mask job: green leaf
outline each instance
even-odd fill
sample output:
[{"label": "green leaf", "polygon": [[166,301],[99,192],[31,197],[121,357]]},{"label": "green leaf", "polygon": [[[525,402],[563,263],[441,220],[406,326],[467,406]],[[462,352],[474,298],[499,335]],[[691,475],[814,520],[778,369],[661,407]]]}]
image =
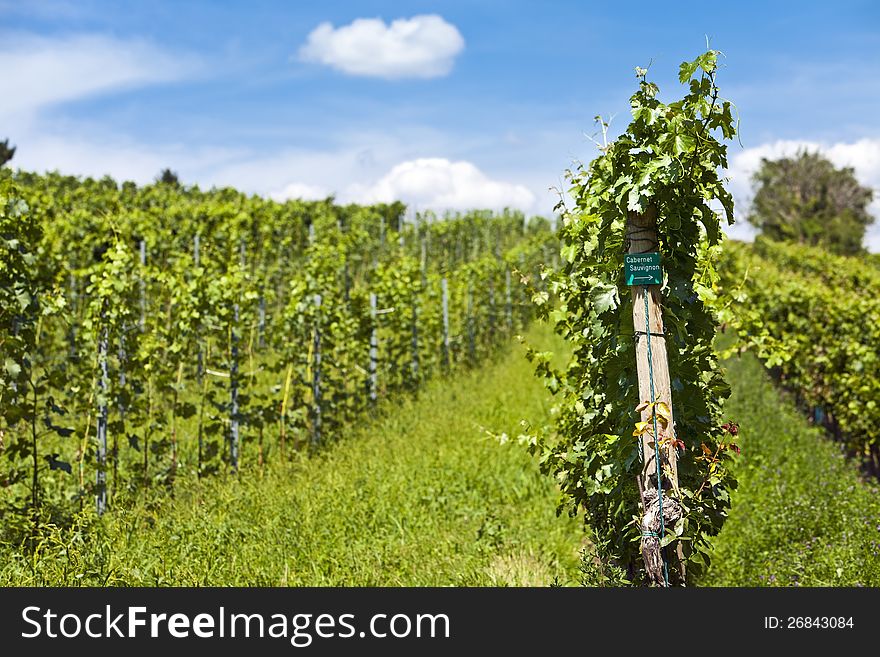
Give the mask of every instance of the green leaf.
[{"label": "green leaf", "polygon": [[628,210],[640,213],[645,212],[644,203],[640,195],[640,191],[637,187],[633,187],[630,191],[627,198],[627,208]]},{"label": "green leaf", "polygon": [[699,59],[692,62],[685,62],[681,63],[679,71],[679,82],[683,84],[687,82],[693,75],[699,67]]},{"label": "green leaf", "polygon": [[590,290],[589,296],[592,306],[597,314],[601,314],[612,308],[617,307],[617,287],[614,285],[598,283]]},{"label": "green leaf", "polygon": [[673,146],[673,151],[678,156],[693,151],[695,142],[693,137],[686,134],[678,133],[674,135]]},{"label": "green leaf", "polygon": [[717,67],[717,59],[718,51],[710,50],[699,57],[695,61],[702,70],[707,73],[712,73]]},{"label": "green leaf", "polygon": [[22,370],[21,366],[16,362],[10,358],[7,357],[4,362],[4,370],[8,376],[12,379],[16,379],[21,374]]}]

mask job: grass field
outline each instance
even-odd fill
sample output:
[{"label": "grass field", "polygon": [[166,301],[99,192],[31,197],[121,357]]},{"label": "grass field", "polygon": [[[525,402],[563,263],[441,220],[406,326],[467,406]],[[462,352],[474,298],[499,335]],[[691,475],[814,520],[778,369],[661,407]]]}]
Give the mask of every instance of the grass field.
[{"label": "grass field", "polygon": [[717,541],[717,549],[704,584],[734,586],[880,586],[880,489],[875,482],[862,481],[856,463],[844,457],[838,445],[829,440],[821,429],[812,426],[775,387],[759,362],[749,353],[724,363],[734,392],[726,408],[731,418],[740,422],[742,454],[738,468],[740,487],[733,499],[732,513]]},{"label": "grass field", "polygon": [[[524,357],[524,347],[516,344],[480,369],[431,382],[419,397],[389,406],[381,416],[358,427],[316,456],[245,472],[236,480],[218,478],[178,489],[174,500],[162,499],[111,513],[101,519],[86,514],[78,531],[60,532],[32,559],[5,557],[0,560],[0,583],[31,585],[540,585],[576,583],[583,541],[579,520],[555,516],[557,496],[552,484],[515,441],[503,445],[490,434],[518,435],[520,418],[542,418],[548,411],[548,399]],[[531,339],[554,340],[543,329],[537,329]]]},{"label": "grass field", "polygon": [[[0,585],[526,585],[577,584],[583,539],[579,520],[555,516],[557,493],[515,440],[502,445],[490,434],[517,436],[521,417],[540,422],[549,412],[549,398],[531,372],[520,345],[515,345],[479,369],[430,383],[418,399],[408,399],[354,429],[316,456],[246,471],[238,478],[217,478],[179,488],[174,499],[161,497],[99,518],[87,512],[73,530],[58,531],[44,541],[35,557],[24,557],[12,546],[0,546]],[[705,585],[750,586],[880,586],[880,489],[860,479],[857,466],[789,404],[754,357],[748,354],[725,363],[734,394],[727,407],[729,417],[740,423],[743,452],[738,468],[740,483],[729,520],[720,536]],[[529,339],[552,349],[564,346],[544,328],[533,328]]]}]

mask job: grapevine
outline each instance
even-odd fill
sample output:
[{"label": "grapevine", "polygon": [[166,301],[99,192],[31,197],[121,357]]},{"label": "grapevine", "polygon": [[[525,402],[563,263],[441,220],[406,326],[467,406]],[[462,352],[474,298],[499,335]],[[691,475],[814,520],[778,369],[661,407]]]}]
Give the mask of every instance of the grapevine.
[{"label": "grapevine", "polygon": [[731,139],[736,132],[731,102],[721,99],[716,84],[718,52],[710,50],[693,61],[681,64],[679,79],[689,89],[682,99],[668,104],[658,100],[659,87],[647,79],[646,69],[636,69],[639,85],[630,100],[632,123],[588,166],[567,172],[575,207],[558,206],[563,218],[560,234],[563,268],[549,278],[556,305],[536,293],[544,313],[573,347],[573,357],[564,372],[551,367],[549,354],[530,352],[539,373],[557,396],[556,424],[529,439],[532,451],[538,453],[543,470],[558,481],[562,491],[561,509],[585,511],[585,521],[594,536],[600,562],[598,581],[642,583],[646,577],[640,552],[642,515],[650,512],[635,485],[640,466],[640,442],[633,436],[637,412],[650,412],[638,393],[634,328],[631,322],[633,299],[623,277],[623,261],[632,224],[640,218],[656,221],[656,250],[662,254],[664,277],[661,294],[675,415],[674,436],[684,446],[675,448],[679,482],[673,486],[664,462],[663,493],[671,502],[664,534],[658,538],[668,561],[675,548],[682,563],[678,584],[694,581],[709,565],[710,539],[722,528],[736,481],[728,468],[734,445],[721,409],[728,394],[712,345],[718,323],[699,295],[716,272],[713,260],[697,256],[721,240],[720,220],[711,203],[721,204],[728,222],[733,222],[733,202],[717,171],[727,166],[726,147],[716,138]]}]

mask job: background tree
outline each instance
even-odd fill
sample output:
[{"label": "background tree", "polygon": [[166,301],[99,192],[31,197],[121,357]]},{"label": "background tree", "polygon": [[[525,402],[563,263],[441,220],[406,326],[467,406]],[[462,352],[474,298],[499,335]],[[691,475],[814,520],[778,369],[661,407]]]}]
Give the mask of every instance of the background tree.
[{"label": "background tree", "polygon": [[762,159],[761,167],[753,177],[757,189],[748,221],[770,239],[820,246],[840,254],[855,254],[863,251],[863,239],[866,227],[875,221],[866,209],[873,197],[873,190],[859,184],[851,167],[837,168],[821,154],[800,151],[794,157],[775,160]]},{"label": "background tree", "polygon": [[169,185],[176,187],[180,187],[180,184],[178,174],[169,168],[164,168],[156,178],[156,182]]},{"label": "background tree", "polygon": [[0,167],[4,166],[8,162],[12,159],[16,150],[14,146],[10,147],[8,138],[1,142],[0,143]]}]

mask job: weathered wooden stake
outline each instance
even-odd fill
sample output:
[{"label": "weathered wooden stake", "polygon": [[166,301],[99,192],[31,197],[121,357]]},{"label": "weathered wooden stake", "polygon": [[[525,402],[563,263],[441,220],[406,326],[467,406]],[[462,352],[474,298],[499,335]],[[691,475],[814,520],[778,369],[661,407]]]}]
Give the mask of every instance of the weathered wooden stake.
[{"label": "weathered wooden stake", "polygon": [[239,446],[240,437],[239,428],[239,401],[238,378],[238,340],[239,306],[236,302],[233,309],[233,324],[230,328],[230,400],[231,404],[230,411],[230,432],[229,451],[230,465],[233,472],[237,472],[238,468]]},{"label": "weathered wooden stake", "polygon": [[71,310],[71,320],[69,326],[68,336],[69,348],[69,359],[74,360],[77,354],[76,343],[76,338],[77,334],[76,325],[79,316],[78,309],[78,300],[76,280],[75,276],[72,272],[69,277],[69,295]]},{"label": "weathered wooden stake", "polygon": [[371,328],[369,355],[369,400],[372,405],[375,405],[377,401],[377,387],[378,379],[377,375],[378,353],[377,312],[377,297],[375,293],[371,293],[369,297],[370,306]]},{"label": "weathered wooden stake", "polygon": [[418,333],[418,311],[417,306],[418,300],[415,294],[413,295],[411,313],[411,368],[414,385],[418,386],[419,370],[419,356]]},{"label": "weathered wooden stake", "polygon": [[420,268],[421,279],[423,288],[427,285],[427,241],[425,236],[423,235],[421,239]]},{"label": "weathered wooden stake", "polygon": [[489,287],[489,297],[488,320],[488,326],[490,341],[494,343],[496,328],[496,318],[495,295],[494,281],[491,278],[488,283]]},{"label": "weathered wooden stake", "polygon": [[[640,401],[666,402],[670,410],[669,432],[675,430],[669,371],[662,315],[660,285],[632,286],[633,320],[636,342],[636,359]],[[663,559],[661,547],[658,483],[654,436],[645,433],[642,438],[643,463],[638,482],[642,506],[641,528],[642,532],[641,549],[649,582],[655,585],[665,586]],[[678,499],[677,455],[674,448],[662,447],[660,453],[664,527],[668,532],[683,514]],[[634,254],[659,251],[656,227],[656,210],[652,205],[645,214],[629,213],[627,226],[628,252]],[[686,578],[680,545],[676,551],[666,550],[669,585],[685,585]],[[647,409],[641,412],[641,421],[652,421],[652,412]],[[647,298],[649,335],[645,335],[646,320],[645,307],[645,294]],[[649,341],[651,354],[650,367],[648,357]],[[651,386],[653,372],[653,401]]]},{"label": "weathered wooden stake", "polygon": [[[239,334],[240,310],[239,304],[236,302],[233,307],[233,323],[230,336],[231,345],[230,350],[231,363],[230,370],[230,384],[231,404],[230,419],[231,423],[230,430],[230,440],[229,451],[230,465],[233,472],[237,473],[239,466],[240,439],[239,404],[239,382],[238,343],[240,338]],[[243,270],[246,265],[246,246],[243,238],[239,242],[239,250],[240,266]]]},{"label": "weathered wooden stake", "polygon": [[266,345],[265,344],[266,310],[266,301],[264,296],[260,296],[258,310],[258,345],[260,349],[264,349]]},{"label": "weathered wooden stake", "polygon": [[320,310],[322,303],[322,297],[319,293],[314,296],[314,303],[317,310],[313,341],[312,385],[313,401],[312,411],[313,415],[313,422],[312,443],[314,447],[321,443],[321,424],[322,420],[321,397],[321,343]]},{"label": "weathered wooden stake", "polygon": [[[202,475],[202,469],[204,449],[203,424],[204,398],[204,388],[203,384],[204,370],[204,356],[201,339],[201,325],[198,323],[195,330],[197,347],[197,359],[196,368],[197,380],[201,394],[199,409],[198,438],[197,477],[200,479]],[[193,241],[193,252],[194,268],[200,268],[200,234],[195,234]]]},{"label": "weathered wooden stake", "polygon": [[[204,358],[202,349],[202,345],[200,337],[200,326],[197,326],[196,331],[197,353],[197,377],[200,384],[201,382],[204,371]],[[200,234],[194,235],[193,252],[194,265],[196,268],[200,267]]]},{"label": "weathered wooden stake", "polygon": [[449,331],[448,296],[448,287],[447,280],[444,276],[441,280],[442,323],[442,357],[443,367],[448,370],[450,366]]},{"label": "weathered wooden stake", "polygon": [[112,460],[112,485],[109,497],[111,501],[114,499],[118,481],[118,469],[119,461],[118,434],[126,435],[125,421],[127,409],[124,399],[124,393],[127,383],[125,370],[127,365],[127,355],[125,347],[125,334],[127,330],[127,326],[123,324],[121,335],[119,337],[118,349],[117,354],[119,365],[118,383],[120,392],[117,405],[120,419],[120,431],[114,432],[112,447],[110,452]]},{"label": "weathered wooden stake", "polygon": [[468,357],[471,364],[475,363],[476,359],[475,328],[475,320],[473,316],[473,296],[470,282],[467,289],[466,310],[466,324],[468,336]]},{"label": "weathered wooden stake", "polygon": [[144,271],[146,263],[146,245],[145,240],[141,239],[139,245],[139,257],[141,269],[139,284],[140,292],[140,329],[142,333],[145,329],[146,301],[146,283],[144,277]]},{"label": "weathered wooden stake", "polygon": [[512,296],[511,291],[511,273],[508,267],[505,271],[505,303],[506,321],[507,329],[509,333],[513,332]]},{"label": "weathered wooden stake", "polygon": [[106,512],[107,502],[106,469],[108,416],[108,408],[107,397],[109,384],[107,363],[108,355],[108,331],[104,326],[98,346],[98,357],[101,374],[99,382],[100,390],[97,429],[97,440],[98,444],[96,458],[97,462],[96,485],[96,510],[99,516]]}]

